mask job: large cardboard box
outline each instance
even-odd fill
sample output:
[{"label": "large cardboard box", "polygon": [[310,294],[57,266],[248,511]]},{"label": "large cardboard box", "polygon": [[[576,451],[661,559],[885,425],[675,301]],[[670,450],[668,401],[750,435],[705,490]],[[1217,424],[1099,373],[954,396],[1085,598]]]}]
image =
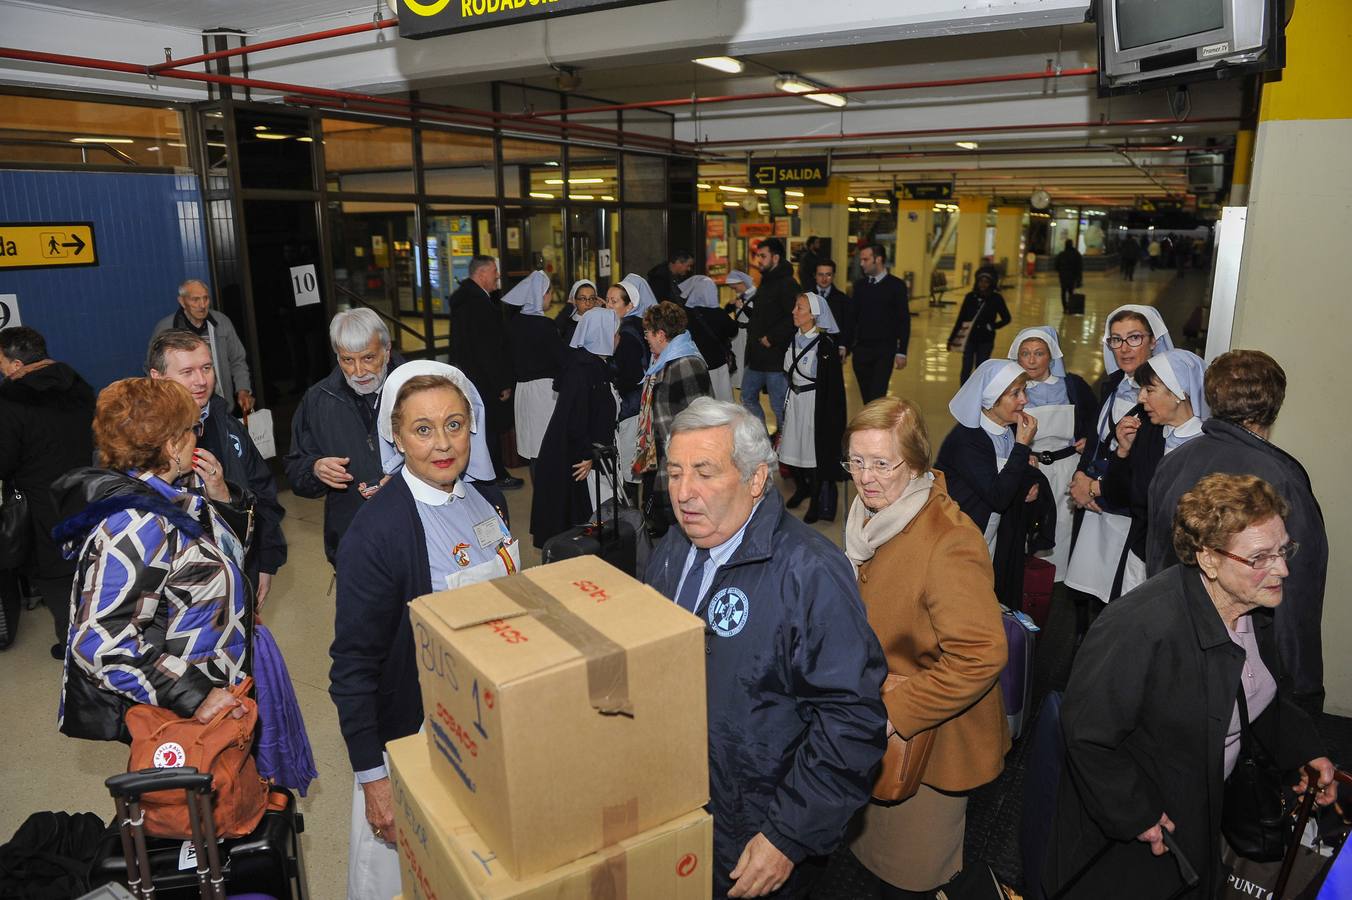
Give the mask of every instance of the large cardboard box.
[{"label": "large cardboard box", "polygon": [[596,557],[580,557],[476,585],[417,598],[411,608],[426,726],[434,771],[514,879],[542,873],[700,808],[708,799],[704,633],[702,621]]},{"label": "large cardboard box", "polygon": [[436,752],[417,734],[388,744],[398,832],[403,896],[409,900],[589,900],[593,898],[662,898],[666,900],[708,900],[712,892],[712,817],[699,809],[546,873],[514,881],[433,773],[432,754]]}]

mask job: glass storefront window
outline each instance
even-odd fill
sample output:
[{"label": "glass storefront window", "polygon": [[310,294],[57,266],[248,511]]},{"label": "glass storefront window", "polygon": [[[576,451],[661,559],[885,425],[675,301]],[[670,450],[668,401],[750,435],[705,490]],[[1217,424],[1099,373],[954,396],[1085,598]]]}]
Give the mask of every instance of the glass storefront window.
[{"label": "glass storefront window", "polygon": [[331,191],[366,193],[392,193],[411,194],[414,190],[414,177],[412,165],[412,129],[382,124],[325,118],[322,122],[325,164],[325,176]]},{"label": "glass storefront window", "polygon": [[[573,270],[572,279],[590,279],[603,291],[611,284],[623,277],[625,273],[617,270],[621,263],[618,250],[620,213],[614,208],[580,209],[576,207],[570,212],[568,237]],[[571,280],[564,290],[571,285]]]},{"label": "glass storefront window", "polygon": [[420,349],[421,345],[410,347],[410,333],[393,325],[389,317],[398,317],[421,335],[423,331],[418,259],[415,252],[417,241],[413,204],[348,202],[329,203],[330,247],[334,269],[335,299],[338,309],[367,305],[382,315],[398,348]]},{"label": "glass storefront window", "polygon": [[[570,150],[567,197],[574,200],[616,202],[619,192],[616,154],[612,151],[607,151],[584,147],[575,147]],[[555,192],[560,196],[564,195],[561,173],[545,176],[542,191]],[[534,176],[532,191],[536,190]]]},{"label": "glass storefront window", "polygon": [[556,292],[566,292],[571,282],[565,284],[564,245],[563,222],[561,212],[555,209],[533,209],[509,208],[504,211],[505,244],[499,256],[503,290],[507,290],[535,270],[544,271],[549,277]]},{"label": "glass storefront window", "polygon": [[56,164],[75,167],[85,165],[138,167],[142,166],[188,168],[189,163],[182,116],[177,110],[170,108],[0,94],[0,161]]},{"label": "glass storefront window", "polygon": [[623,199],[627,202],[664,202],[666,198],[667,178],[665,161],[662,157],[639,154],[626,154],[624,158],[624,190]]},{"label": "glass storefront window", "polygon": [[[560,200],[564,193],[562,183],[562,148],[559,144],[528,141],[512,138],[503,138],[502,143],[504,196],[513,198],[532,197],[536,199]],[[546,185],[545,181],[559,181],[557,185]]]},{"label": "glass storefront window", "polygon": [[244,187],[295,189],[313,189],[313,139],[310,132],[310,119],[303,115],[239,108],[235,112],[237,148],[241,181]]},{"label": "glass storefront window", "polygon": [[491,136],[432,130],[423,130],[422,143],[425,191],[430,195],[452,195],[481,197],[493,197],[496,193],[493,142]]},{"label": "glass storefront window", "polygon": [[429,285],[434,315],[448,315],[450,296],[463,280],[467,279],[470,260],[475,255],[499,256],[495,239],[496,208],[489,206],[439,204],[430,207],[428,219],[427,250],[429,265]]}]

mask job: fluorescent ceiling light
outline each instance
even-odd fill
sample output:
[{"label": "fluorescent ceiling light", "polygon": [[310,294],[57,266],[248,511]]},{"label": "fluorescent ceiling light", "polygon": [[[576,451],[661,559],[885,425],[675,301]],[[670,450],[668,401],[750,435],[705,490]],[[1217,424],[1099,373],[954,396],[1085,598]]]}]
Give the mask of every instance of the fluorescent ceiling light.
[{"label": "fluorescent ceiling light", "polygon": [[260,124],[252,127],[254,131],[268,131],[268,126]]},{"label": "fluorescent ceiling light", "polygon": [[712,185],[705,183],[697,183],[697,189],[702,190],[712,190]]},{"label": "fluorescent ceiling light", "polygon": [[691,62],[729,74],[739,74],[743,72],[745,67],[742,61],[728,56],[694,58]]},{"label": "fluorescent ceiling light", "polygon": [[265,140],[284,140],[289,139],[292,135],[267,132],[255,132],[254,137]]},{"label": "fluorescent ceiling light", "polygon": [[[186,147],[186,144],[179,142],[167,142],[167,146],[178,148],[182,148]],[[223,144],[219,145],[208,143],[208,146],[224,146]]]},{"label": "fluorescent ceiling light", "polygon": [[856,197],[852,196],[848,196],[846,200],[850,203],[855,203],[856,201]]},{"label": "fluorescent ceiling light", "polygon": [[723,205],[729,207],[740,207],[741,203],[738,201],[723,201]]},{"label": "fluorescent ceiling light", "polygon": [[554,167],[559,167],[560,163],[557,161],[546,161],[543,165]]},{"label": "fluorescent ceiling light", "polygon": [[890,199],[886,198],[876,198],[875,203],[886,206],[890,205]]},{"label": "fluorescent ceiling light", "polygon": [[295,139],[299,142],[313,143],[313,138],[309,136],[301,136]]},{"label": "fluorescent ceiling light", "polygon": [[806,99],[832,107],[839,108],[846,106],[848,102],[845,96],[831,92],[822,85],[815,83],[795,74],[789,73],[783,73],[775,81],[775,89],[788,93],[798,95],[804,95]]},{"label": "fluorescent ceiling light", "polygon": [[614,201],[615,197],[611,195],[602,195],[600,199],[607,201]]},{"label": "fluorescent ceiling light", "polygon": [[872,198],[864,197],[857,198],[857,203],[862,204],[867,204],[871,205],[875,202]]},{"label": "fluorescent ceiling light", "polygon": [[795,75],[785,74],[775,80],[776,89],[788,93],[799,94],[808,92],[817,89],[817,85]]},{"label": "fluorescent ceiling light", "polygon": [[594,195],[588,194],[569,194],[569,199],[582,200],[590,200],[595,199]]},{"label": "fluorescent ceiling light", "polygon": [[722,191],[736,193],[743,193],[741,194],[749,193],[749,189],[744,187],[731,185],[721,185],[717,188]]},{"label": "fluorescent ceiling light", "polygon": [[[577,178],[568,178],[568,184],[601,184],[605,183],[606,179],[597,177],[586,178],[581,177]],[[544,184],[551,185],[561,185],[565,182],[561,179],[547,179]]]},{"label": "fluorescent ceiling light", "polygon": [[529,195],[531,198],[542,199],[554,199],[554,194],[546,192],[530,192]]},{"label": "fluorescent ceiling light", "polygon": [[806,99],[834,108],[844,108],[848,103],[847,98],[841,94],[831,93],[813,93],[805,96]]},{"label": "fluorescent ceiling light", "polygon": [[86,143],[95,144],[132,144],[135,140],[128,138],[85,137],[77,137],[70,139],[72,143],[82,144]]},{"label": "fluorescent ceiling light", "polygon": [[975,141],[959,141],[955,143],[957,147],[968,150],[975,150],[979,148],[979,143]]},{"label": "fluorescent ceiling light", "polygon": [[786,190],[785,193],[787,197],[803,198],[805,195],[802,191]]},{"label": "fluorescent ceiling light", "polygon": [[791,210],[795,211],[799,209],[799,205],[795,204],[786,204],[785,207],[787,210]]},{"label": "fluorescent ceiling light", "polygon": [[[223,142],[207,142],[207,147],[225,148],[228,146]],[[185,144],[171,142],[169,145],[177,147],[185,147]]]},{"label": "fluorescent ceiling light", "polygon": [[762,196],[766,196],[769,192],[765,189],[761,188],[753,189],[754,194]]}]

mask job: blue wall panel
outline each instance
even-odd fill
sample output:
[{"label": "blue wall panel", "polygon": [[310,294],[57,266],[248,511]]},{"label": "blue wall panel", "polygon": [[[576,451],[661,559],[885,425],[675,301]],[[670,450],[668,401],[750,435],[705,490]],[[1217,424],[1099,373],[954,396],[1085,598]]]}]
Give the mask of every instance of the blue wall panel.
[{"label": "blue wall panel", "polygon": [[177,309],[176,285],[192,276],[211,283],[197,180],[192,175],[0,171],[0,234],[5,222],[92,221],[99,264],[93,267],[0,271],[0,294],[17,294],[23,322],[46,336],[52,357],[71,363],[97,390],[120,378],[142,374],[146,347],[156,321]]}]

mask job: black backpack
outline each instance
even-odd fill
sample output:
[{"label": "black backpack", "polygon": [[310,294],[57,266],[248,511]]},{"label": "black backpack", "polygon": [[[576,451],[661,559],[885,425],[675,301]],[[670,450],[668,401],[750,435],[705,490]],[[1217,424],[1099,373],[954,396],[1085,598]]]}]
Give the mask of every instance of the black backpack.
[{"label": "black backpack", "polygon": [[44,811],[31,814],[6,845],[0,846],[0,900],[64,900],[84,894],[89,890],[88,872],[100,840],[106,829],[104,821],[94,813],[74,813]]}]

